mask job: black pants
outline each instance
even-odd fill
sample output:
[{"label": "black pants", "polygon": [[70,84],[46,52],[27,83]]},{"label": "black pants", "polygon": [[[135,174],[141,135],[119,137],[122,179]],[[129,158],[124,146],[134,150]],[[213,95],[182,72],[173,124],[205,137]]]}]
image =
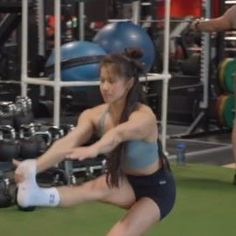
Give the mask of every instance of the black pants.
[{"label": "black pants", "polygon": [[135,193],[136,200],[138,200],[143,197],[147,197],[153,200],[158,206],[160,210],[161,215],[161,219],[162,219],[170,212],[174,205],[176,196],[176,187],[174,178],[171,172],[162,168],[150,175],[144,176],[139,176],[127,175],[127,178]]}]

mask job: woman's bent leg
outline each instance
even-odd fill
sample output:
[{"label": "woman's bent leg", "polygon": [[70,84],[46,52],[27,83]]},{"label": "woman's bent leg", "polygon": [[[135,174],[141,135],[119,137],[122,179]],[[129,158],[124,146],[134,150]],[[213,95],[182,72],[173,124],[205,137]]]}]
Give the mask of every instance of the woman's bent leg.
[{"label": "woman's bent leg", "polygon": [[107,235],[108,236],[139,236],[144,235],[147,231],[152,225],[160,220],[160,210],[155,202],[149,198],[144,197],[139,200],[135,203],[133,205],[122,219],[116,223]]}]

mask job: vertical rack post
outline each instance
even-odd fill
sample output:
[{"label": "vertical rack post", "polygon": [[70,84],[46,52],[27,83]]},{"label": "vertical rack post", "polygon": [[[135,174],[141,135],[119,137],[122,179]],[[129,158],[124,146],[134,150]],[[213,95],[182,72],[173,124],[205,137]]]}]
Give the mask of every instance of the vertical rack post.
[{"label": "vertical rack post", "polygon": [[[207,109],[209,104],[209,73],[210,53],[210,34],[205,32],[205,33],[202,34],[202,44],[201,63],[201,81],[203,85],[203,96],[202,100],[200,104],[200,108],[205,109]],[[211,17],[211,1],[205,0],[203,0],[203,8],[205,12],[205,18],[207,19]]]},{"label": "vertical rack post", "polygon": [[85,24],[84,20],[85,4],[83,1],[80,1],[79,4],[79,39],[82,41],[84,41],[85,35],[84,22]]},{"label": "vertical rack post", "polygon": [[[163,62],[163,72],[161,72],[165,75],[169,74],[169,48],[170,28],[170,6],[171,0],[166,0],[165,3],[165,7],[164,32],[164,43]],[[167,120],[167,116],[168,98],[168,94],[169,78],[166,76],[166,77],[167,78],[163,79],[162,100],[162,105],[161,124],[161,139],[163,147],[163,151],[166,152],[166,148]]]},{"label": "vertical rack post", "polygon": [[133,2],[132,3],[132,10],[133,14],[132,21],[134,24],[139,24],[140,20],[140,1],[135,1]]},{"label": "vertical rack post", "polygon": [[45,56],[45,31],[44,8],[44,1],[40,0],[37,0],[36,5],[37,3],[37,15],[38,33],[38,42],[39,40],[38,47],[38,55],[43,56]]},{"label": "vertical rack post", "polygon": [[[44,1],[41,0],[37,0],[36,3],[37,7],[36,12],[37,10],[37,15],[38,33],[38,55],[44,57],[45,57],[46,53],[45,44],[45,18],[44,5]],[[41,85],[40,88],[40,96],[45,96],[46,90],[45,91],[45,86]]]},{"label": "vertical rack post", "polygon": [[53,122],[55,126],[59,126],[60,122],[60,103],[61,85],[60,87],[61,79],[61,62],[60,64],[61,58],[61,10],[61,0],[54,0],[55,20],[55,50],[54,75],[54,88],[53,86],[54,92],[54,111]]},{"label": "vertical rack post", "polygon": [[27,66],[28,58],[28,0],[24,0],[23,2],[22,0],[22,36],[21,41],[22,39],[21,58],[21,94],[22,96],[26,96],[27,94],[27,84],[25,81],[28,75],[28,64]]}]

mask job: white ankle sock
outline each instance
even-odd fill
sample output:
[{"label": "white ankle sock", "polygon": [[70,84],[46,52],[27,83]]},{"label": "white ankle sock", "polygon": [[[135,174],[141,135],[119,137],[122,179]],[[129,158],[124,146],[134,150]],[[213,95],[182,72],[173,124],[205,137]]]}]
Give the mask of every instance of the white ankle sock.
[{"label": "white ankle sock", "polygon": [[57,189],[53,187],[51,188],[41,188],[37,185],[36,178],[36,160],[27,160],[22,162],[19,166],[16,171],[16,174],[23,174],[24,178],[23,182],[18,183],[17,203],[22,207],[37,206],[56,206],[60,203],[60,198],[59,193]]}]

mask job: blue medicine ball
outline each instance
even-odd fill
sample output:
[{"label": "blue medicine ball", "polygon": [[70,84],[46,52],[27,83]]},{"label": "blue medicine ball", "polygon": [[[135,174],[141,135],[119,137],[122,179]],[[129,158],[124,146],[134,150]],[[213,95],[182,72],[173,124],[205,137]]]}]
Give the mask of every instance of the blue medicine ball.
[{"label": "blue medicine ball", "polygon": [[[61,79],[64,81],[95,81],[99,80],[99,64],[101,60],[106,54],[105,50],[95,43],[86,41],[73,41],[62,45],[61,50]],[[54,50],[49,57],[46,63],[46,70],[48,75],[52,78],[54,71],[54,63],[55,53]]]},{"label": "blue medicine ball", "polygon": [[110,23],[104,26],[94,37],[93,41],[98,44],[108,53],[122,53],[127,48],[135,48],[133,47],[139,48],[143,51],[143,55],[144,54],[140,60],[144,63],[145,72],[149,71],[155,59],[155,48],[153,43],[147,32],[140,26],[133,23],[129,21],[121,22]]}]

